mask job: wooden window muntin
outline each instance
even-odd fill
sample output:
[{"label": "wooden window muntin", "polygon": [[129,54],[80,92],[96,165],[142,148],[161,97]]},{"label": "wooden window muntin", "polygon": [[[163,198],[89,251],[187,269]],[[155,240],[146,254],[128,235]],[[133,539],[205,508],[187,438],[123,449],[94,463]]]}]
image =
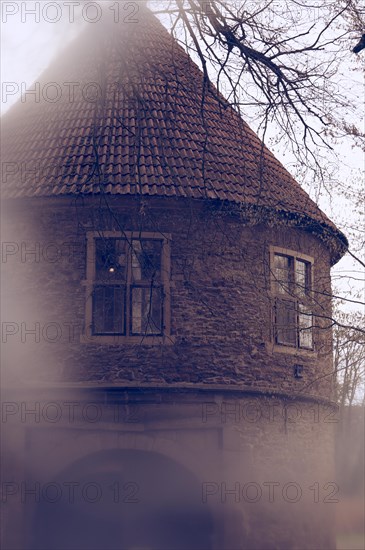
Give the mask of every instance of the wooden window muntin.
[{"label": "wooden window muntin", "polygon": [[[115,343],[119,340],[137,342],[142,338],[146,338],[157,343],[158,339],[170,335],[170,236],[157,233],[141,233],[137,232],[119,233],[108,231],[104,232],[88,232],[87,271],[87,278],[85,282],[87,289],[86,312],[86,329],[84,341],[99,339]],[[124,303],[124,331],[112,332],[102,332],[94,330],[94,303],[93,294],[94,288],[102,286],[124,286],[125,290]],[[114,279],[112,277],[100,278],[98,271],[96,258],[97,238],[116,240],[125,240],[127,251],[126,267],[125,276]],[[132,298],[133,288],[139,288],[146,289],[152,286],[154,294],[160,293],[160,315],[157,324],[158,326],[145,332],[137,332],[133,330],[132,307]],[[132,246],[138,242],[145,243],[150,243],[153,250],[153,243],[160,242],[161,251],[160,256],[160,265],[152,280],[145,277],[133,277],[132,268]]]},{"label": "wooden window muntin", "polygon": [[[273,297],[273,331],[275,344],[279,346],[283,346],[306,350],[313,350],[313,313],[310,306],[313,283],[313,258],[306,255],[298,254],[297,252],[277,247],[271,247],[270,253],[271,279],[271,290]],[[278,309],[283,302],[288,302],[292,304],[292,309],[295,313],[292,318],[295,319],[295,338],[291,337],[286,340],[283,334],[290,331],[290,327],[286,328],[278,325]],[[279,278],[280,271],[277,258],[286,258],[288,267],[288,276]]]}]

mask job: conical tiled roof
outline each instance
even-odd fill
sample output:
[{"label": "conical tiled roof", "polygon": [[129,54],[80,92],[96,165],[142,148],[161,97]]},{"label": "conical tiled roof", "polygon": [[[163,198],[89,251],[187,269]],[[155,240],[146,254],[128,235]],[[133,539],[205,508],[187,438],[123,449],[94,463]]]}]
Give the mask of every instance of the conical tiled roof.
[{"label": "conical tiled roof", "polygon": [[9,163],[3,183],[3,198],[14,198],[101,193],[112,194],[136,194],[222,200],[269,209],[303,220],[316,232],[326,232],[343,248],[345,238],[239,116],[218,94],[203,89],[203,74],[150,11],[140,8],[137,23],[120,23],[90,24],[42,76],[37,85],[39,97],[27,96],[3,117],[3,162]]}]

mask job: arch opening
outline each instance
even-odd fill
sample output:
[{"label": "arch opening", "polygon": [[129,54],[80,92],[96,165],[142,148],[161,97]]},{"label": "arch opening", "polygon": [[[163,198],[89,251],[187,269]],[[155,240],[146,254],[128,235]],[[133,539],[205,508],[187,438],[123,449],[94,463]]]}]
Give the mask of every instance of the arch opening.
[{"label": "arch opening", "polygon": [[44,486],[36,513],[32,549],[40,550],[211,550],[214,526],[211,513],[201,497],[201,485],[195,475],[182,465],[159,453],[139,450],[111,450],[96,453],[75,462],[61,473],[54,482]]}]

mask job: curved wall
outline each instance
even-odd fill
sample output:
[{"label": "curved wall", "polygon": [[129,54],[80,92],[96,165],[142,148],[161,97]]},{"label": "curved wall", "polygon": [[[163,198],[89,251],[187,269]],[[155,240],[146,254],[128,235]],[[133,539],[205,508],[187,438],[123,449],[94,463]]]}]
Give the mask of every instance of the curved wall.
[{"label": "curved wall", "polygon": [[[325,329],[331,316],[330,287],[330,260],[327,248],[314,236],[290,225],[266,226],[263,219],[254,225],[246,217],[212,203],[187,202],[166,199],[144,200],[117,197],[106,200],[102,197],[91,200],[74,199],[34,201],[12,213],[5,242],[9,242],[4,267],[11,274],[9,285],[17,307],[9,307],[9,321],[15,323],[14,334],[10,325],[7,338],[7,350],[23,341],[17,350],[17,364],[34,359],[20,378],[38,378],[44,381],[163,385],[168,384],[232,385],[250,389],[314,395],[329,398],[331,391],[331,331]],[[135,343],[108,344],[85,337],[85,319],[86,235],[88,231],[108,231],[113,230],[155,232],[170,236],[171,256],[170,290],[171,336],[150,346],[148,336]],[[272,297],[270,293],[270,246],[282,247],[314,258],[314,296],[315,308],[314,351],[298,350],[283,347],[278,351],[273,342]],[[303,367],[302,378],[294,377],[294,368],[298,363]],[[41,363],[47,366],[45,370],[39,369]]]},{"label": "curved wall", "polygon": [[[123,481],[138,483],[142,495],[145,482],[123,462],[123,453],[143,452],[149,464],[157,454],[194,478],[188,509],[200,511],[187,517],[183,491],[173,490],[180,512],[172,521],[171,504],[160,498],[166,489],[166,474],[152,473],[155,494],[154,507],[159,509],[162,531],[152,528],[158,550],[209,550],[196,541],[201,540],[213,550],[282,550],[327,549],[332,547],[331,519],[338,488],[332,474],[333,424],[338,419],[331,403],[331,359],[330,332],[315,328],[315,351],[274,350],[272,335],[269,253],[272,245],[314,257],[314,282],[318,297],[319,325],[330,316],[329,252],[317,238],[288,224],[273,226],[218,204],[155,199],[93,199],[38,200],[8,204],[5,214],[3,268],[6,276],[3,331],[4,373],[3,436],[8,445],[4,458],[5,499],[3,512],[5,520],[4,547],[11,549],[42,550],[63,541],[64,548],[102,550],[98,541],[104,529],[110,548],[124,549],[149,544],[139,533],[146,509],[137,503],[135,509],[115,508],[110,488]],[[84,339],[86,252],[86,232],[119,230],[146,231],[169,235],[171,247],[171,339],[151,345],[144,342],[105,344]],[[109,520],[100,516],[100,502],[95,508],[81,489],[89,483],[98,485],[114,516]],[[73,486],[80,503],[51,501],[57,491],[68,500]],[[121,530],[118,513],[134,521],[136,529]],[[200,524],[195,536],[186,539],[178,533],[194,532],[194,521]],[[101,523],[98,537],[90,537],[97,517]],[[303,378],[294,377],[294,366],[303,366]],[[121,457],[111,466],[106,457],[112,453]],[[122,546],[123,535],[128,538],[128,546]],[[52,528],[43,527],[44,517]],[[203,516],[209,522],[202,528]],[[73,519],[67,532],[70,513]]]}]

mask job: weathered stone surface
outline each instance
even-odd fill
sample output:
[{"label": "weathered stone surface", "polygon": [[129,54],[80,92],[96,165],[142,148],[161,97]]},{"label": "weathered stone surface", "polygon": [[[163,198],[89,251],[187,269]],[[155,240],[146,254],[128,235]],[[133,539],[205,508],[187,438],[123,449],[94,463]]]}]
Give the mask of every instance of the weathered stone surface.
[{"label": "weathered stone surface", "polygon": [[[289,225],[253,225],[234,211],[224,212],[204,203],[160,199],[144,201],[120,196],[110,202],[111,211],[95,199],[78,206],[68,199],[44,200],[9,206],[3,241],[14,245],[3,264],[6,278],[5,321],[13,324],[14,333],[3,333],[5,406],[3,410],[4,434],[8,442],[4,468],[5,481],[16,485],[5,486],[5,547],[9,550],[55,548],[51,533],[61,532],[65,550],[78,532],[63,540],[71,503],[53,505],[44,490],[52,483],[64,489],[70,483],[98,483],[110,499],[95,512],[106,541],[110,533],[105,526],[105,510],[116,523],[121,517],[111,502],[110,485],[121,482],[122,469],[143,459],[151,470],[149,479],[156,481],[154,504],[167,514],[165,490],[169,468],[180,468],[181,481],[187,471],[193,477],[189,508],[197,509],[200,527],[209,519],[213,527],[202,527],[210,542],[181,545],[175,548],[202,550],[281,549],[301,550],[333,548],[331,530],[333,499],[338,498],[336,481],[333,477],[333,425],[337,422],[336,411],[331,405],[331,333],[325,329],[315,328],[315,352],[276,353],[272,340],[269,246],[284,247],[314,257],[314,285],[318,297],[319,327],[331,316],[330,289],[330,254],[318,237]],[[171,236],[171,341],[154,345],[142,343],[113,345],[84,341],[85,305],[86,231],[91,230],[120,230],[158,231]],[[92,512],[84,498],[74,514],[81,518]],[[22,482],[27,490],[39,486],[39,501],[30,493],[22,498]],[[305,368],[301,380],[294,377],[294,365],[299,363]],[[133,470],[140,488],[145,488],[141,470]],[[26,517],[21,533],[15,526],[20,514]],[[117,477],[104,487],[106,471]],[[176,486],[172,494],[182,499],[181,487]],[[131,508],[123,508],[124,518],[130,518]],[[99,548],[96,534],[92,547]],[[142,503],[139,508],[141,518],[145,512]],[[50,531],[43,529],[46,517]]]}]

